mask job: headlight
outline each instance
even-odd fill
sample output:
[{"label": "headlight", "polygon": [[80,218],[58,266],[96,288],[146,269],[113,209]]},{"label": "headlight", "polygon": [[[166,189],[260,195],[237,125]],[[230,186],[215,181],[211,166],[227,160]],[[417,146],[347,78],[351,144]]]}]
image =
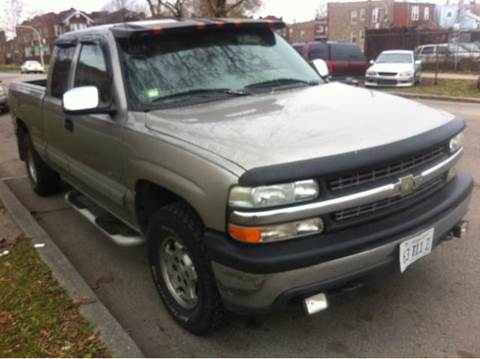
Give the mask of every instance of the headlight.
[{"label": "headlight", "polygon": [[321,233],[324,229],[324,221],[320,218],[312,218],[308,219],[285,223],[256,227],[251,227],[239,226],[232,224],[228,224],[228,231],[231,237],[239,241],[256,244],[275,242]]},{"label": "headlight", "polygon": [[450,140],[449,144],[449,148],[451,153],[455,152],[460,149],[463,145],[464,136],[463,132],[461,132],[455,136]]},{"label": "headlight", "polygon": [[411,71],[404,71],[406,72],[401,72],[400,75],[400,77],[409,77],[413,76],[413,72]]},{"label": "headlight", "polygon": [[319,193],[319,188],[317,182],[314,180],[304,180],[290,183],[266,186],[252,187],[247,187],[237,186],[232,188],[229,199],[229,206],[239,208],[261,208],[285,205],[310,200],[316,198]]},{"label": "headlight", "polygon": [[377,76],[377,72],[375,71],[374,71],[371,70],[367,71],[366,75],[369,76],[373,76],[371,77],[376,76]]}]

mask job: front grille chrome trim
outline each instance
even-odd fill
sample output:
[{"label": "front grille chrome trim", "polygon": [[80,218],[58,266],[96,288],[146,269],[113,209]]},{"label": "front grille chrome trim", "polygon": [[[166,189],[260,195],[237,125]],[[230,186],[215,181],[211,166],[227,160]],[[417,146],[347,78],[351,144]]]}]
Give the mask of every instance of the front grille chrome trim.
[{"label": "front grille chrome trim", "polygon": [[448,158],[425,170],[415,176],[412,175],[400,178],[396,182],[384,185],[367,190],[318,202],[275,209],[256,211],[248,211],[234,210],[230,216],[230,223],[250,226],[272,224],[293,221],[298,219],[315,217],[321,215],[367,204],[373,202],[388,198],[410,194],[417,188],[443,174],[461,158],[464,151],[462,147]]}]

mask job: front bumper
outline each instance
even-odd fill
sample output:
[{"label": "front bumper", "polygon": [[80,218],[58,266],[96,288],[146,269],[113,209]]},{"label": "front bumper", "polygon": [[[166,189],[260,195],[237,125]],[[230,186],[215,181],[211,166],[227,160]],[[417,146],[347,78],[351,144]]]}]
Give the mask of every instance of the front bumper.
[{"label": "front bumper", "polygon": [[218,233],[208,233],[205,238],[220,293],[227,308],[237,312],[246,313],[266,311],[285,304],[296,298],[302,298],[320,292],[334,289],[375,272],[383,272],[388,267],[398,269],[398,247],[401,242],[420,232],[434,227],[434,246],[438,245],[467,212],[473,186],[473,181],[470,175],[460,172],[455,179],[431,197],[407,211],[389,216],[374,222],[332,233],[262,246],[254,246],[237,243]]},{"label": "front bumper", "polygon": [[411,87],[415,85],[415,77],[408,78],[390,77],[382,77],[379,76],[375,77],[365,77],[365,86],[368,87]]}]

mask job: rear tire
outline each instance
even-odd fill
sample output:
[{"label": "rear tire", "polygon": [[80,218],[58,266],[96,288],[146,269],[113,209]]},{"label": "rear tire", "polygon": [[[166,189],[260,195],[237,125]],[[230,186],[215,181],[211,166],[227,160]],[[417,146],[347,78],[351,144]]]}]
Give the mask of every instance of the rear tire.
[{"label": "rear tire", "polygon": [[24,134],[22,138],[24,147],[26,171],[33,190],[40,196],[48,196],[59,192],[61,187],[61,180],[59,174],[50,168],[43,160],[34,148],[31,140],[29,134]]},{"label": "rear tire", "polygon": [[217,328],[222,322],[224,315],[223,303],[217,289],[216,282],[206,251],[203,240],[203,225],[193,210],[185,202],[176,202],[159,209],[150,220],[147,231],[147,250],[153,279],[163,303],[174,320],[187,330],[196,335],[205,335]]}]

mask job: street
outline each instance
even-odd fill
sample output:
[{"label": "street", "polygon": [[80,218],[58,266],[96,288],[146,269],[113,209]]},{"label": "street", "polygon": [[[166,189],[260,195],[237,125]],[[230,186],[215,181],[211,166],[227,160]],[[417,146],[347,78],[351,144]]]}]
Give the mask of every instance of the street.
[{"label": "street", "polygon": [[[480,178],[480,105],[449,102],[423,101],[427,105],[451,112],[465,119],[468,127],[466,131],[466,153],[459,167],[473,174],[475,181],[474,195],[468,216],[470,231],[464,239],[446,242],[430,255],[416,263],[403,274],[392,275],[361,289],[332,298],[329,310],[310,317],[304,316],[299,308],[290,308],[284,311],[251,318],[232,315],[219,331],[208,337],[195,337],[176,325],[163,307],[151,280],[144,247],[124,248],[116,245],[64,203],[63,194],[48,198],[41,198],[33,194],[25,175],[24,164],[19,161],[12,124],[8,114],[0,115],[0,177],[9,177],[8,185],[65,254],[105,305],[130,334],[147,356],[198,357],[250,357],[377,356],[480,356],[480,343],[477,338],[480,331],[480,241],[480,198],[478,187]],[[18,75],[1,73],[0,77],[6,84]],[[35,78],[29,75],[21,78]]]}]

